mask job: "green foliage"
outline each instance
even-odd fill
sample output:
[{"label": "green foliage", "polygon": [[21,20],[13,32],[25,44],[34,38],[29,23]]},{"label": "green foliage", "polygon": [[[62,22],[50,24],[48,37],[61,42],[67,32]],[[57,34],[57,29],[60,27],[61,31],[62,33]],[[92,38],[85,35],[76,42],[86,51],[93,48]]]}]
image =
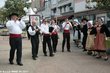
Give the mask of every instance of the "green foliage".
[{"label": "green foliage", "polygon": [[97,9],[100,9],[103,10],[101,9],[106,10],[110,10],[110,0],[96,0],[97,2]]},{"label": "green foliage", "polygon": [[24,0],[8,0],[5,2],[6,14],[8,17],[11,13],[15,12],[13,13],[18,13],[20,17],[21,16],[25,14],[25,12],[23,10],[24,6],[25,8],[25,4]]},{"label": "green foliage", "polygon": [[6,19],[6,9],[4,8],[0,8],[0,23],[4,23],[4,22]]},{"label": "green foliage", "polygon": [[6,0],[5,5],[3,8],[0,8],[0,22],[3,22],[3,24],[5,20],[6,22],[7,17],[12,13],[18,13],[21,18],[24,14],[25,16],[25,13],[23,9],[25,7],[30,7],[31,4],[26,4],[26,1],[28,0]]}]

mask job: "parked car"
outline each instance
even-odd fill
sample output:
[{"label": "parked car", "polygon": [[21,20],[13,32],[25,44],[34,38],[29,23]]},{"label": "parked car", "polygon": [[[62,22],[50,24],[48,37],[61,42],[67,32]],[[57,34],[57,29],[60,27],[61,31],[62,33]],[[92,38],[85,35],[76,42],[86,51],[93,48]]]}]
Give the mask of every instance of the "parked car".
[{"label": "parked car", "polygon": [[5,28],[5,25],[4,24],[0,24],[0,29]]}]

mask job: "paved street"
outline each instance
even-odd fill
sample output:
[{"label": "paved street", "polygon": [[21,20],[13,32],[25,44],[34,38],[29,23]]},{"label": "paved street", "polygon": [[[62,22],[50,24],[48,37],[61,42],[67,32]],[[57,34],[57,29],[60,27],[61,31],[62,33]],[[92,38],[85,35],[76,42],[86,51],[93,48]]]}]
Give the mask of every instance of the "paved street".
[{"label": "paved street", "polygon": [[86,53],[82,52],[82,49],[76,48],[74,45],[73,41],[71,39],[71,48],[72,52],[70,53],[65,50],[65,51],[63,54],[61,51],[61,43],[62,38],[61,34],[59,34],[60,36],[58,47],[58,51],[55,55],[55,57],[44,57],[43,54],[42,49],[42,45],[40,41],[40,45],[39,52],[38,58],[39,57],[36,61],[32,60],[31,55],[31,50],[30,41],[25,38],[24,40],[23,38],[23,60],[22,58],[24,66],[21,67],[21,66],[16,65],[16,59],[14,60],[15,64],[14,65],[10,65],[8,62],[8,56],[10,47],[9,46],[8,41],[8,37],[4,37],[0,36],[0,73],[110,73],[110,60],[106,61],[105,61],[101,59],[100,60],[95,58],[95,57],[87,55]]}]

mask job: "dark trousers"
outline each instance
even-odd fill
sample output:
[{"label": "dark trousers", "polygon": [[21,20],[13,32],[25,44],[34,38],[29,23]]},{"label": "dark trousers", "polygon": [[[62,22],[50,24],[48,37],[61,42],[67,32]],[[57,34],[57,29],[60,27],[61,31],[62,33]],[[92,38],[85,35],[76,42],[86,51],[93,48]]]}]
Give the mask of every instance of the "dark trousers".
[{"label": "dark trousers", "polygon": [[52,47],[54,52],[58,51],[56,50],[58,42],[58,34],[56,34],[51,36],[52,40]]},{"label": "dark trousers", "polygon": [[44,35],[43,38],[43,52],[45,56],[47,54],[46,49],[46,45],[47,43],[49,50],[51,56],[53,53],[52,47],[51,44],[51,40],[50,35]]},{"label": "dark trousers", "polygon": [[87,35],[84,35],[83,37],[82,46],[83,44],[83,49],[86,50],[86,45]]},{"label": "dark trousers", "polygon": [[22,38],[10,38],[9,40],[10,48],[11,46],[10,52],[10,56],[9,61],[13,61],[15,52],[15,50],[17,50],[16,54],[17,58],[16,59],[17,63],[20,63],[21,62],[22,54]]},{"label": "dark trousers", "polygon": [[70,33],[63,33],[63,39],[62,46],[62,50],[64,50],[65,43],[67,42],[67,49],[69,52],[70,48]]},{"label": "dark trousers", "polygon": [[33,58],[37,57],[38,53],[39,45],[39,38],[37,37],[38,38],[34,37],[31,37],[31,41],[32,49],[32,56]]}]

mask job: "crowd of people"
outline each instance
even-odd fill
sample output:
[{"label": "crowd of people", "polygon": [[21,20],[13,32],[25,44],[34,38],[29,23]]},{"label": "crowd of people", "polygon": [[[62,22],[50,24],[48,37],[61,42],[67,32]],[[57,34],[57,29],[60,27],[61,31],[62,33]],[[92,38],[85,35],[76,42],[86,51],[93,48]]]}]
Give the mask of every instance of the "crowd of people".
[{"label": "crowd of people", "polygon": [[92,55],[99,59],[100,58],[105,59],[103,60],[108,60],[108,56],[106,52],[106,51],[108,47],[106,47],[106,41],[109,36],[110,38],[110,32],[109,30],[104,23],[104,20],[101,18],[100,18],[93,23],[92,21],[88,20],[85,18],[83,18],[79,24],[78,20],[75,19],[73,25],[74,25],[73,30],[74,28],[74,34],[73,32],[74,36],[73,34],[73,39],[78,47],[82,46],[83,47],[83,51],[87,51],[88,56],[89,55]]},{"label": "crowd of people", "polygon": [[[106,37],[110,37],[110,33],[107,27],[103,24],[103,20],[101,19],[96,20],[94,23],[94,24],[90,21],[89,21],[85,18],[83,18],[80,23],[77,19],[74,19],[72,22],[72,24],[67,18],[62,24],[61,23],[62,27],[59,27],[57,23],[54,19],[51,20],[43,19],[41,25],[38,25],[36,20],[34,20],[33,18],[32,23],[27,29],[28,35],[30,35],[29,40],[30,38],[32,49],[32,59],[35,60],[38,58],[39,42],[39,36],[42,35],[42,44],[44,56],[48,56],[46,46],[48,46],[49,52],[49,56],[51,57],[55,56],[55,54],[57,51],[58,38],[59,38],[58,34],[60,29],[64,30],[63,31],[63,35],[62,33],[63,38],[62,43],[62,52],[66,51],[65,50],[65,44],[66,42],[67,51],[70,52],[71,52],[70,45],[70,31],[72,28],[73,32],[73,39],[77,47],[81,47],[82,45],[83,51],[88,51],[86,52],[90,55],[96,56],[96,58],[104,58],[104,60],[108,60],[108,57],[106,53],[106,49],[107,49],[105,44],[106,38]],[[18,14],[14,13],[12,13],[10,17],[10,19],[6,24],[6,25],[8,29],[10,34],[9,37],[9,43],[11,48],[10,51],[9,63],[12,65],[14,64],[13,62],[14,58],[15,50],[17,50],[17,58],[16,60],[18,65],[23,66],[21,59],[22,57],[22,38],[21,33],[22,35],[22,28],[23,30],[26,26],[25,24],[22,20],[18,20]]]}]

